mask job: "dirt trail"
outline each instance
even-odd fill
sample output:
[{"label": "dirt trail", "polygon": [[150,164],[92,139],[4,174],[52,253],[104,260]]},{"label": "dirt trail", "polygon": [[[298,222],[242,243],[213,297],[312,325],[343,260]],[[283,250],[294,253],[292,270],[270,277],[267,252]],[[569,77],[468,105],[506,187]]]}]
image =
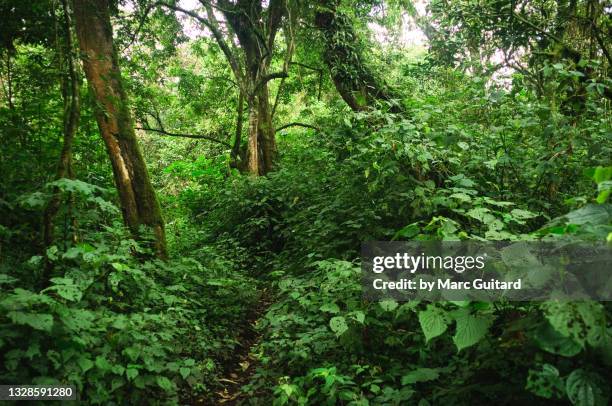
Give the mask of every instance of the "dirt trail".
[{"label": "dirt trail", "polygon": [[261,293],[260,299],[254,307],[250,309],[244,324],[238,328],[240,328],[238,339],[239,344],[236,349],[234,358],[227,364],[222,378],[219,379],[219,383],[223,385],[220,390],[215,391],[215,404],[232,406],[241,404],[245,400],[244,395],[241,391],[241,387],[248,383],[257,366],[257,360],[254,355],[253,352],[261,337],[256,328],[258,322],[272,302],[270,293],[265,287]]}]

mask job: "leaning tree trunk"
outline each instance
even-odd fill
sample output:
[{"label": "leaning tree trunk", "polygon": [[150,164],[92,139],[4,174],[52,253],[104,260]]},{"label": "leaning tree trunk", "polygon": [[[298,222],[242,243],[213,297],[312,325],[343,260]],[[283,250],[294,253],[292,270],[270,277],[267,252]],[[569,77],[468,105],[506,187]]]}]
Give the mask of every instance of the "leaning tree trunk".
[{"label": "leaning tree trunk", "polygon": [[112,164],[115,181],[119,194],[124,221],[136,238],[143,238],[139,233],[141,225],[153,230],[155,240],[155,250],[158,257],[165,258],[167,253],[166,248],[164,224],[159,203],[149,177],[148,171],[136,138],[126,94],[122,84],[117,54],[113,42],[108,0],[74,0],[74,8],[76,27],[85,73],[96,102],[95,116]]},{"label": "leaning tree trunk", "polygon": [[329,69],[333,83],[341,97],[353,111],[361,111],[366,110],[377,101],[384,101],[389,102],[391,111],[396,113],[402,111],[402,107],[395,102],[396,97],[381,78],[377,77],[374,73],[366,64],[357,44],[359,39],[355,30],[347,16],[337,10],[338,0],[320,0],[314,19],[315,25],[322,33],[325,47],[324,54],[324,60]]}]

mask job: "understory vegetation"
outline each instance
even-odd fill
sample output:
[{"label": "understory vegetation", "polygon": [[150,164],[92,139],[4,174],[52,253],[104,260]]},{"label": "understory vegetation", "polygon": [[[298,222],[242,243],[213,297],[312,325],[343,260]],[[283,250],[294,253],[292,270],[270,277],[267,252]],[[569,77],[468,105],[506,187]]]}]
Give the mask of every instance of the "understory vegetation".
[{"label": "understory vegetation", "polygon": [[612,307],[609,302],[367,301],[362,293],[360,253],[362,242],[395,240],[578,241],[612,244],[612,151],[610,55],[611,5],[598,1],[275,1],[21,1],[1,0],[0,60],[0,384],[73,385],[84,404],[425,405],[543,404],[606,405],[612,400]]}]

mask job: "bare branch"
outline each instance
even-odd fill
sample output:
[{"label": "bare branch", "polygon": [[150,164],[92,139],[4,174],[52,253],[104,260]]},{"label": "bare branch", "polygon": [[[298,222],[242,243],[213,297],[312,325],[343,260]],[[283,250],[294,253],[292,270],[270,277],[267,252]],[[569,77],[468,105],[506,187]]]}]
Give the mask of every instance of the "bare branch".
[{"label": "bare branch", "polygon": [[164,130],[151,128],[137,127],[136,126],[135,130],[140,130],[154,132],[167,136],[176,137],[196,139],[204,139],[215,142],[228,147],[232,147],[230,144],[222,140],[220,140],[212,136],[204,135],[200,135],[180,133],[172,133]]},{"label": "bare branch", "polygon": [[312,129],[320,132],[321,130],[320,128],[313,125],[304,123],[297,122],[293,122],[284,125],[275,129],[275,132],[278,132],[284,129],[292,127],[300,127]]}]

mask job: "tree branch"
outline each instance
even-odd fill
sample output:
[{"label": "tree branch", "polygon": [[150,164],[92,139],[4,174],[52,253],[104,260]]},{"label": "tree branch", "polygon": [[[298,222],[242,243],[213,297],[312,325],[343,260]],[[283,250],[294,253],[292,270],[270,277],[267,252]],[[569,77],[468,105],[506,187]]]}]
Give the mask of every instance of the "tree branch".
[{"label": "tree branch", "polygon": [[314,67],[303,63],[291,61],[290,64],[290,65],[294,65],[302,67],[319,73],[323,71],[323,69],[321,68]]},{"label": "tree branch", "polygon": [[292,127],[300,127],[312,129],[316,131],[321,131],[321,129],[320,128],[313,125],[304,123],[297,122],[293,122],[284,125],[275,129],[275,132],[278,132],[284,129]]},{"label": "tree branch", "polygon": [[593,32],[596,39],[596,40],[600,46],[604,55],[608,61],[609,65],[612,66],[612,58],[606,46],[604,41],[600,35],[599,29],[592,21]]},{"label": "tree branch", "polygon": [[150,4],[145,10],[140,19],[139,24],[135,31],[133,32],[131,37],[129,41],[126,45],[121,51],[121,53],[125,52],[129,47],[133,45],[140,31],[144,25],[150,12],[157,5],[155,4]]},{"label": "tree branch", "polygon": [[255,88],[255,92],[256,91],[263,86],[268,82],[271,80],[279,78],[286,78],[288,77],[288,73],[284,71],[280,72],[277,72],[269,74],[266,75],[259,79],[259,80]]},{"label": "tree branch", "polygon": [[163,6],[179,12],[181,12],[195,19],[211,31],[223,53],[224,53],[237,80],[241,86],[244,82],[242,72],[239,64],[235,56],[225,41],[222,33],[219,28],[210,5],[206,6],[208,17],[207,19],[194,12],[175,5],[169,4],[162,2],[157,2],[155,5]]},{"label": "tree branch", "polygon": [[135,130],[140,130],[154,132],[167,136],[176,137],[188,138],[195,139],[204,139],[215,142],[228,147],[232,147],[230,144],[222,140],[220,140],[212,136],[204,135],[200,135],[180,133],[172,133],[164,130],[151,128],[137,127],[136,126]]}]

